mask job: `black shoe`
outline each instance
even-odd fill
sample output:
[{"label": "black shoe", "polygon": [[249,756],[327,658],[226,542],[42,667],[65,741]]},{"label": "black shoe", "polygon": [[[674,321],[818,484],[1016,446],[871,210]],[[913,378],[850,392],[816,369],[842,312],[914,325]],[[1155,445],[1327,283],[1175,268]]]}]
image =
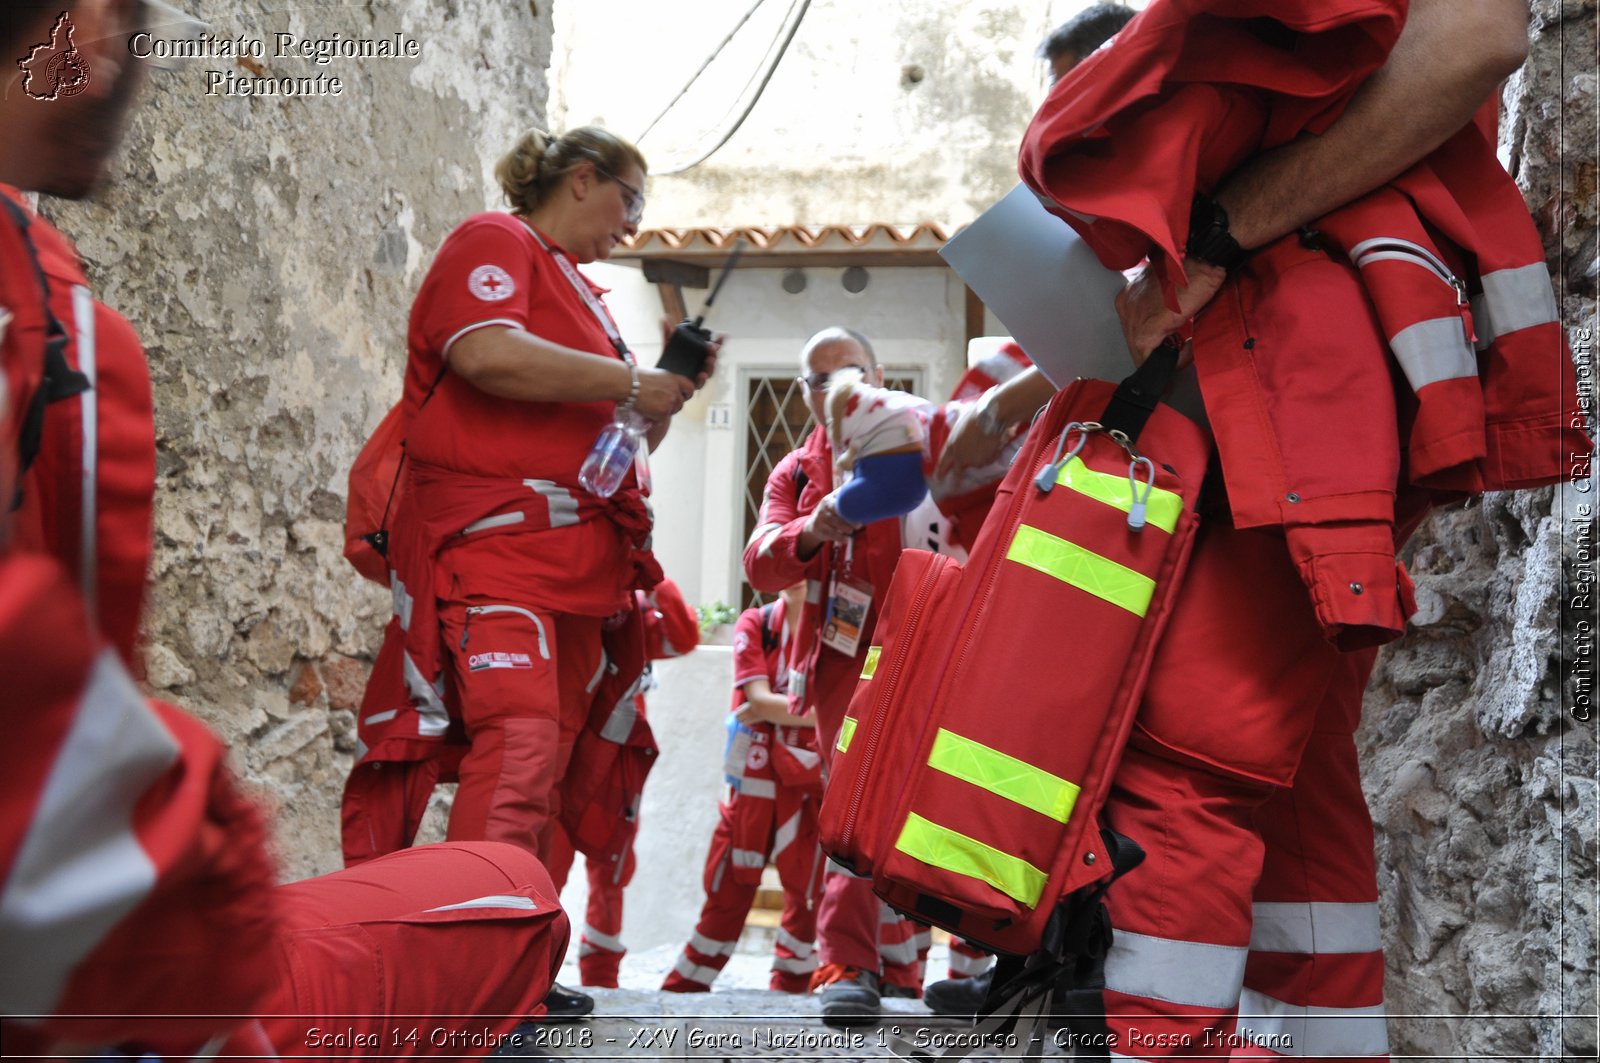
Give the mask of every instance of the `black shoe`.
[{"label": "black shoe", "polygon": [[544,1021],[553,1022],[571,1021],[590,1014],[594,1008],[594,999],[589,995],[563,987],[557,983],[553,983],[543,1002],[546,1009]]},{"label": "black shoe", "polygon": [[919,992],[916,988],[890,983],[883,983],[880,988],[881,996],[886,999],[915,999],[919,996]]},{"label": "black shoe", "polygon": [[548,1038],[548,1034],[541,1035],[538,1021],[528,1021],[519,1024],[511,1031],[511,1035],[505,1039],[491,1055],[491,1058],[536,1058],[548,1063],[565,1063],[560,1058],[553,1056],[538,1046]]},{"label": "black shoe", "polygon": [[879,980],[877,973],[856,969],[851,976],[826,985],[821,992],[821,1013],[824,1024],[835,1027],[846,1027],[872,1024],[881,1018]]},{"label": "black shoe", "polygon": [[975,1016],[982,1007],[992,984],[994,968],[991,968],[977,975],[966,978],[942,980],[929,985],[924,992],[924,1002],[934,1014],[970,1018]]}]

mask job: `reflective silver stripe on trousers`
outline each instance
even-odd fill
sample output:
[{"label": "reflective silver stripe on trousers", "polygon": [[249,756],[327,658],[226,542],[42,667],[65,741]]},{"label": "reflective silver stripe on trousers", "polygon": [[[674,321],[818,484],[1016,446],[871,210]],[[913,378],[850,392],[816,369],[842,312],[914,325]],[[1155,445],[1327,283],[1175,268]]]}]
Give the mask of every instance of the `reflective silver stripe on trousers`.
[{"label": "reflective silver stripe on trousers", "polygon": [[823,594],[823,585],[821,581],[808,579],[806,582],[806,590],[805,601],[810,604],[821,605]]},{"label": "reflective silver stripe on trousers", "polygon": [[638,715],[637,704],[634,697],[640,684],[637,679],[618,701],[608,716],[600,734],[606,740],[619,744],[626,742],[634,727]]},{"label": "reflective silver stripe on trousers", "polygon": [[515,511],[484,518],[468,525],[462,529],[460,535],[469,535],[496,528],[522,523],[526,520],[526,514],[521,511]]},{"label": "reflective silver stripe on trousers", "polygon": [[733,866],[741,868],[764,868],[766,864],[766,855],[759,851],[735,848],[731,850],[730,856]]},{"label": "reflective silver stripe on trousers", "polygon": [[398,709],[390,709],[388,710],[375,713],[363,718],[362,723],[369,726],[389,721],[395,718],[398,713]]},{"label": "reflective silver stripe on trousers", "polygon": [[579,509],[577,500],[569,490],[551,481],[538,479],[528,479],[523,481],[525,485],[548,500],[550,528],[558,528],[579,524]]},{"label": "reflective silver stripe on trousers", "polygon": [[614,953],[622,953],[626,951],[626,946],[619,936],[607,934],[598,930],[586,922],[581,929],[581,942]]},{"label": "reflective silver stripe on trousers", "polygon": [[429,736],[443,735],[448,728],[449,722],[448,714],[442,702],[442,693],[424,678],[409,652],[403,652],[403,670],[406,689],[415,704],[420,715],[418,730],[420,735]]},{"label": "reflective silver stripe on trousers", "polygon": [[156,870],[137,837],[132,815],[143,794],[177,761],[180,747],[153,713],[111,651],[98,656],[72,714],[70,728],[57,751],[0,899],[0,1013],[41,1015],[53,1011],[74,970],[114,927],[143,901],[156,882]]},{"label": "reflective silver stripe on trousers", "polygon": [[1247,953],[1245,948],[1160,938],[1120,929],[1115,930],[1113,944],[1106,959],[1106,985],[1108,989],[1128,995],[1179,1004],[1223,1010],[1232,1009],[1238,1002]]},{"label": "reflective silver stripe on trousers", "polygon": [[731,956],[736,948],[737,942],[711,939],[695,930],[690,939],[689,946],[702,956],[710,957],[721,956]]},{"label": "reflective silver stripe on trousers", "polygon": [[797,837],[801,816],[798,810],[778,827],[774,834],[772,856],[775,860]]},{"label": "reflective silver stripe on trousers", "polygon": [[80,395],[82,460],[81,467],[80,589],[92,613],[96,606],[98,562],[97,511],[98,449],[98,370],[93,296],[87,287],[76,285],[72,288],[78,368],[88,380],[89,390]]},{"label": "reflective silver stripe on trousers", "polygon": [[1477,377],[1476,354],[1467,342],[1464,322],[1461,317],[1453,315],[1421,321],[1409,326],[1390,338],[1390,345],[1412,389],[1418,391],[1431,384],[1445,380]]},{"label": "reflective silver stripe on trousers", "polygon": [[814,955],[806,958],[797,958],[775,957],[771,966],[772,970],[785,973],[800,974],[810,974],[819,968],[819,958]]},{"label": "reflective silver stripe on trousers", "polygon": [[1250,948],[1255,951],[1307,954],[1358,954],[1382,951],[1382,942],[1377,903],[1292,902],[1258,902],[1253,905],[1253,924]]},{"label": "reflective silver stripe on trousers", "polygon": [[602,648],[596,671],[585,686],[586,693],[593,693],[606,672],[611,660]]},{"label": "reflective silver stripe on trousers", "polygon": [[1382,1057],[1389,1052],[1384,1005],[1346,1009],[1292,1005],[1246,988],[1239,1000],[1239,1029],[1241,1034],[1285,1056],[1326,1057]]},{"label": "reflective silver stripe on trousers", "polygon": [[974,976],[982,973],[988,969],[993,961],[994,957],[989,955],[977,956],[971,956],[952,950],[949,954],[949,970],[954,974],[969,976]]},{"label": "reflective silver stripe on trousers", "polygon": [[1559,317],[1549,272],[1544,263],[1535,263],[1527,266],[1495,271],[1481,276],[1483,292],[1471,300],[1478,349],[1482,350],[1499,337],[1525,328],[1558,321]]},{"label": "reflective silver stripe on trousers", "polygon": [[462,902],[440,906],[425,910],[429,912],[438,912],[473,909],[507,909],[529,911],[537,910],[537,904],[531,898],[514,895],[491,895]]},{"label": "reflective silver stripe on trousers", "polygon": [[799,939],[786,929],[780,927],[775,937],[775,944],[789,950],[795,957],[802,958],[811,956],[814,951],[814,942],[803,941]]},{"label": "reflective silver stripe on trousers", "polygon": [[740,796],[765,799],[775,799],[775,785],[772,780],[756,778],[741,778],[738,788]]},{"label": "reflective silver stripe on trousers", "polygon": [[897,943],[880,942],[878,949],[879,955],[883,962],[891,964],[908,965],[916,962],[918,955],[917,943],[914,937],[906,941]]},{"label": "reflective silver stripe on trousers", "polygon": [[399,619],[402,630],[409,630],[414,604],[414,598],[409,594],[397,573],[391,570],[390,576],[394,615]]},{"label": "reflective silver stripe on trousers", "polygon": [[709,987],[715,980],[720,972],[719,968],[700,966],[693,963],[685,953],[680,956],[674,966],[674,971],[683,978]]}]

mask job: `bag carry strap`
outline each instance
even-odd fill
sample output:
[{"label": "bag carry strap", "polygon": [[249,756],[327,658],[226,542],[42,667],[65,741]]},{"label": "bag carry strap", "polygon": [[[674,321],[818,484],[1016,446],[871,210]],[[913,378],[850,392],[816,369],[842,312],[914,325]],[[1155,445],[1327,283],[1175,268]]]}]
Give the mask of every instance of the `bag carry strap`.
[{"label": "bag carry strap", "polygon": [[1141,863],[1146,855],[1136,841],[1108,829],[1101,829],[1101,839],[1113,867],[1110,876],[1063,899],[1046,930],[1044,946],[1027,956],[999,956],[988,994],[976,1017],[977,1024],[963,1042],[936,1056],[897,1039],[893,1046],[902,1058],[956,1060],[968,1055],[981,1043],[990,1057],[1039,1059],[1053,1038],[1052,1027],[1068,1029],[1075,1059],[1106,1060],[1111,1043],[1103,1002],[1105,959],[1112,941],[1112,927],[1102,899],[1109,886]]},{"label": "bag carry strap", "polygon": [[[401,454],[386,502],[385,509],[378,529],[361,537],[384,559],[388,559],[389,534],[388,525],[392,506],[408,455],[405,445],[405,438],[400,441]],[[441,367],[433,382],[418,407],[418,412],[428,404],[449,369],[447,361]]]},{"label": "bag carry strap", "polygon": [[1137,369],[1120,383],[1100,419],[1100,423],[1108,430],[1122,431],[1130,441],[1136,440],[1169,387],[1176,372],[1180,346],[1175,337],[1169,337],[1149,355]]},{"label": "bag carry strap", "polygon": [[4,205],[29,255],[40,291],[47,330],[42,377],[23,415],[18,448],[17,468],[19,483],[15,498],[9,501],[11,511],[19,508],[22,501],[21,477],[31,467],[41,448],[46,406],[88,392],[91,386],[88,376],[71,368],[64,353],[69,340],[67,331],[50,307],[50,286],[34,244],[28,233],[31,221],[27,214],[7,197],[0,195],[0,204]]}]

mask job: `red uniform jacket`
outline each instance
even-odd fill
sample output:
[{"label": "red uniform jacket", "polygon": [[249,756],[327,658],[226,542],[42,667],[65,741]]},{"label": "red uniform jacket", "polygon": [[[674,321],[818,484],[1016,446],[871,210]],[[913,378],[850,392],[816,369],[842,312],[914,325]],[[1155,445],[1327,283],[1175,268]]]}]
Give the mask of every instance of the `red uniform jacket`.
[{"label": "red uniform jacket", "polygon": [[[1557,482],[1588,442],[1572,426],[1576,399],[1573,375],[1534,227],[1482,124],[1472,124],[1399,179],[1315,223],[1321,235],[1306,242],[1293,234],[1254,254],[1195,321],[1196,362],[1237,526],[1281,525],[1327,634],[1347,649],[1398,637],[1410,610],[1408,581],[1392,560],[1396,534],[1436,495]],[[1195,191],[1208,190],[1250,156],[1331,122],[1363,79],[1382,62],[1404,19],[1404,3],[1225,0],[1156,0],[1121,35],[1056,86],[1027,133],[1019,162],[1023,178],[1079,230],[1108,266],[1126,269],[1147,254],[1172,284]],[[1397,371],[1411,386],[1396,393]]]}]

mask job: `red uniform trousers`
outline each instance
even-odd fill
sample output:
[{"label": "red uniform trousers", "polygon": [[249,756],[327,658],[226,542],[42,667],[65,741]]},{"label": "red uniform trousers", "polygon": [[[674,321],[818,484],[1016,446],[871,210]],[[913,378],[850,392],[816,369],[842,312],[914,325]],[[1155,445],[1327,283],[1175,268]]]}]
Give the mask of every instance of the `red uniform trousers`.
[{"label": "red uniform trousers", "polygon": [[471,747],[460,763],[460,780],[448,827],[449,841],[485,840],[510,842],[536,854],[560,807],[559,783],[589,712],[589,688],[600,672],[602,618],[554,613],[514,602],[470,599],[442,604],[439,615],[445,650],[448,655],[447,680],[454,687]]},{"label": "red uniform trousers", "polygon": [[948,978],[953,979],[972,977],[983,973],[993,964],[994,955],[986,950],[968,943],[964,939],[952,936],[949,945]]},{"label": "red uniform trousers", "polygon": [[1363,1060],[1387,1057],[1372,834],[1351,740],[1375,651],[1341,654],[1326,641],[1279,533],[1235,530],[1217,521],[1202,527],[1185,587],[1157,656],[1135,731],[1106,806],[1107,822],[1144,846],[1146,861],[1109,891],[1107,901],[1117,933],[1107,961],[1105,999],[1116,1058],[1148,1059],[1193,1056],[1260,1058],[1266,1045],[1286,1054]]},{"label": "red uniform trousers", "polygon": [[284,921],[277,958],[284,975],[261,1009],[263,1027],[281,1055],[432,1055],[458,1058],[488,1055],[514,1026],[536,1012],[555,977],[567,945],[568,923],[548,874],[537,859],[519,847],[496,843],[446,843],[401,851],[328,875],[280,887],[276,891]]},{"label": "red uniform trousers", "polygon": [[[631,845],[622,862],[620,878],[616,878],[604,864],[585,857],[585,867],[588,883],[584,924],[579,934],[578,965],[581,985],[608,988],[617,988],[621,961],[627,950],[621,938],[624,914],[624,892],[637,866]],[[547,852],[545,859],[558,895],[564,886],[577,855],[566,832],[557,825],[541,842]]]},{"label": "red uniform trousers", "polygon": [[[759,888],[759,878],[734,874],[735,860],[759,858],[763,867],[769,858],[776,864],[783,889],[784,905],[777,936],[769,988],[789,993],[805,993],[818,963],[815,947],[821,875],[814,805],[808,804],[792,829],[775,822],[763,852],[744,858],[734,844],[737,802],[771,800],[737,794],[719,807],[719,821],[713,835],[705,869],[704,883],[707,896],[693,935],[661,988],[675,992],[707,992],[734,951]],[[783,851],[790,846],[796,847],[792,855]]]}]

